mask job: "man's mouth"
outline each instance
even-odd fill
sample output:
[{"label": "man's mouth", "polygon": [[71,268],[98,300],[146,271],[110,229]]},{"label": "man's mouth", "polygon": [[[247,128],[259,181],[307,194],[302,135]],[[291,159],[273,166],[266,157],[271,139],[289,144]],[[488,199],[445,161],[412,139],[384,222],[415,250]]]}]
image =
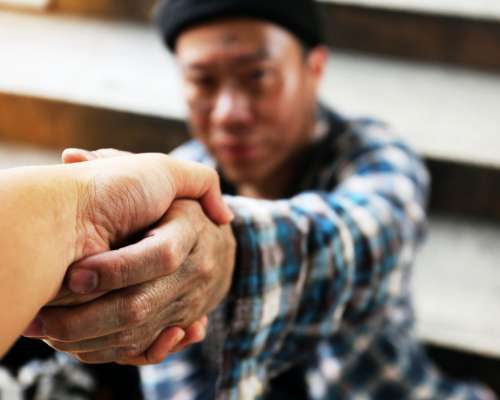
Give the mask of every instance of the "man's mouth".
[{"label": "man's mouth", "polygon": [[250,161],[256,159],[259,155],[259,150],[258,146],[254,145],[244,144],[226,144],[217,146],[217,152],[220,157],[224,160],[229,161]]}]

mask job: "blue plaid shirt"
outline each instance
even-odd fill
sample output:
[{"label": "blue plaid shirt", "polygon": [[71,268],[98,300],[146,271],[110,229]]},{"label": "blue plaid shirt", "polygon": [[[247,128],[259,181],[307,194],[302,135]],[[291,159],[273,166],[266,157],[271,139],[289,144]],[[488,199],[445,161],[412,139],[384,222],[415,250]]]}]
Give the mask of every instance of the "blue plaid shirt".
[{"label": "blue plaid shirt", "polygon": [[[322,108],[320,121],[325,131],[311,146],[294,183],[293,196],[285,200],[271,201],[237,197],[229,185],[225,184],[226,200],[236,215],[233,228],[238,245],[237,260],[232,288],[228,300],[211,315],[211,330],[206,341],[170,358],[158,366],[142,367],[141,374],[146,400],[183,399],[378,399],[383,400],[424,399],[494,399],[493,395],[481,386],[448,381],[431,365],[414,336],[414,322],[409,283],[410,271],[426,225],[425,207],[429,185],[429,177],[419,158],[384,124],[370,119],[346,120]],[[199,143],[192,141],[175,152],[177,157],[186,158],[215,166],[214,161]]]}]

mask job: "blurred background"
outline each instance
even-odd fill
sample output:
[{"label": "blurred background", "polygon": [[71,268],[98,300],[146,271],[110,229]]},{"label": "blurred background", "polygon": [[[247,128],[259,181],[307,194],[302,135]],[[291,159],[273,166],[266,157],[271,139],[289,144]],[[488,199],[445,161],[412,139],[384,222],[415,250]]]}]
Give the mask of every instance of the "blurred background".
[{"label": "blurred background", "polygon": [[[485,381],[500,394],[500,148],[500,3],[496,0],[326,0],[319,2],[327,25],[327,37],[333,51],[321,93],[325,102],[350,115],[367,115],[382,119],[394,126],[425,158],[433,176],[429,237],[416,265],[414,282],[419,336],[428,346],[429,353],[449,375]],[[185,110],[174,63],[148,21],[155,0],[0,0],[0,167],[58,162],[60,151],[66,147],[102,148],[111,147],[134,151],[168,151],[188,138],[184,120]],[[136,387],[137,377],[134,369],[104,366],[91,369],[98,382],[98,398],[140,398]],[[35,342],[21,341],[2,363],[15,375],[26,360],[50,355],[50,350]]]}]

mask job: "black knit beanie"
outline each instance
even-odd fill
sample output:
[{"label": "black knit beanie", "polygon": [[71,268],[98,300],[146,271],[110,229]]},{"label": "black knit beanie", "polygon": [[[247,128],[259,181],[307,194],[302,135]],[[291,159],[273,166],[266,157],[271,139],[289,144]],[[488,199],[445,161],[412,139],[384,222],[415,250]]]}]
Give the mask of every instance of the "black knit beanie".
[{"label": "black knit beanie", "polygon": [[321,22],[314,0],[162,0],[157,7],[155,14],[155,20],[161,32],[163,39],[171,51],[175,50],[176,41],[180,33],[187,28],[209,21],[226,17],[247,17],[265,20],[281,26],[289,31],[308,47],[313,47],[324,42]]}]

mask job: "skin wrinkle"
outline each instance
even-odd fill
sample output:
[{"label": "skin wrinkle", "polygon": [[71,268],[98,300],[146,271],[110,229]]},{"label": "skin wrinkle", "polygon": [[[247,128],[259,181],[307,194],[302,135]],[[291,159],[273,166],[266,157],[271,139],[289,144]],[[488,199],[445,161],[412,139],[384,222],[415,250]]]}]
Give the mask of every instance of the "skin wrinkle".
[{"label": "skin wrinkle", "polygon": [[82,215],[79,219],[87,222],[87,228],[82,229],[80,232],[85,232],[81,240],[81,244],[80,248],[81,254],[94,254],[107,249],[106,243],[109,243],[108,233],[101,223],[98,223],[101,217],[98,206],[96,208],[97,198],[97,176],[92,176],[88,183],[89,189],[83,197],[86,202],[79,202],[78,206],[80,215]]}]

